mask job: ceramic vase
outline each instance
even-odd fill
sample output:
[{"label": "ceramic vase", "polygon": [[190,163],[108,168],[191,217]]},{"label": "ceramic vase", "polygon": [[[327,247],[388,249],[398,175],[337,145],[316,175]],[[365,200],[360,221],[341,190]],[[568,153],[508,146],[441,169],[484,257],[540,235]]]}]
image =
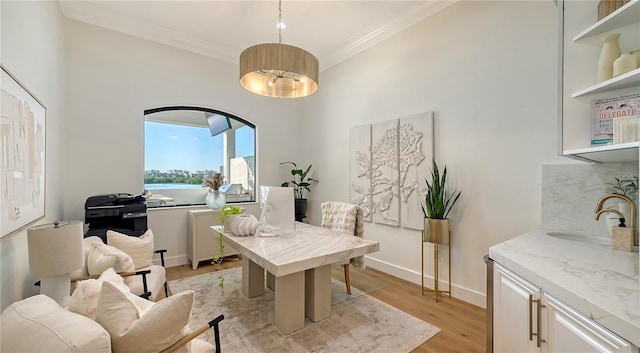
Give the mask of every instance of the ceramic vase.
[{"label": "ceramic vase", "polygon": [[226,202],[226,198],[224,193],[219,191],[220,190],[211,190],[207,195],[206,199],[206,203],[209,208],[213,210],[219,210],[224,206]]},{"label": "ceramic vase", "polygon": [[449,219],[436,219],[424,218],[424,225],[422,234],[423,236],[423,242],[427,242],[441,244],[449,244]]},{"label": "ceramic vase", "polygon": [[621,53],[618,42],[620,34],[614,33],[605,36],[601,38],[602,48],[598,62],[597,69],[597,82],[603,82],[612,78],[613,76],[613,64],[615,60],[621,56]]},{"label": "ceramic vase", "polygon": [[638,60],[636,56],[630,53],[626,54],[622,54],[619,58],[614,61],[613,66],[613,77],[629,72],[638,68]]}]

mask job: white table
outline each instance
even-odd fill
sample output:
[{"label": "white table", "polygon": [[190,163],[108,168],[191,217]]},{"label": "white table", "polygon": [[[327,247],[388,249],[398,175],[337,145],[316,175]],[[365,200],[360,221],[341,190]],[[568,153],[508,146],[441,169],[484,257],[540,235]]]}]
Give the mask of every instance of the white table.
[{"label": "white table", "polygon": [[[265,293],[265,269],[274,281],[270,287],[275,286],[275,326],[286,334],[303,328],[305,324],[305,315],[315,322],[329,317],[331,313],[331,264],[341,262],[379,250],[379,242],[349,235],[296,221],[294,230],[287,234],[272,237],[236,236],[229,232],[223,232],[223,241],[240,252],[242,256],[242,293],[250,299]],[[218,231],[218,227],[213,226],[214,231]]]}]

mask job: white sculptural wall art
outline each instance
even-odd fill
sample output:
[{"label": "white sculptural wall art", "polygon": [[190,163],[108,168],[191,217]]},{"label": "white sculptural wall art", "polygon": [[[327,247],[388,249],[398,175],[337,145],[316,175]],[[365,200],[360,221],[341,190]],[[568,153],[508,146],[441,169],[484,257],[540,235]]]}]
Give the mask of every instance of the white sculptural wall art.
[{"label": "white sculptural wall art", "polygon": [[433,112],[426,112],[373,124],[358,126],[351,129],[350,140],[350,202],[360,205],[364,211],[366,221],[414,229],[422,230],[424,217],[421,209],[426,189],[425,177],[429,175],[433,152]]}]

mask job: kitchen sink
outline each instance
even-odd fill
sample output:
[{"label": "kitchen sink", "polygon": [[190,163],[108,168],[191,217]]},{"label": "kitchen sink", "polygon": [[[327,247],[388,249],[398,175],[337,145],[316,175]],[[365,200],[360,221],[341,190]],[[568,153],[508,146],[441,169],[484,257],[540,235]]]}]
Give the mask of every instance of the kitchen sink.
[{"label": "kitchen sink", "polygon": [[546,234],[552,237],[565,240],[596,244],[605,245],[611,245],[611,239],[608,237],[599,237],[586,235],[582,234],[578,234],[566,232],[547,232]]}]

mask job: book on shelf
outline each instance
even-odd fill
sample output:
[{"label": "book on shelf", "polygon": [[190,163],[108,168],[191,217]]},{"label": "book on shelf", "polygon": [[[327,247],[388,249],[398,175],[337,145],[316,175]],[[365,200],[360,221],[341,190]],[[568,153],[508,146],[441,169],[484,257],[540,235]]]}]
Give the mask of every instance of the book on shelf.
[{"label": "book on shelf", "polygon": [[[635,121],[640,120],[640,92],[636,92],[617,96],[602,98],[596,98],[592,100],[592,115],[591,146],[597,146],[636,141],[637,129]],[[618,118],[624,120],[625,124],[613,124]]]}]

